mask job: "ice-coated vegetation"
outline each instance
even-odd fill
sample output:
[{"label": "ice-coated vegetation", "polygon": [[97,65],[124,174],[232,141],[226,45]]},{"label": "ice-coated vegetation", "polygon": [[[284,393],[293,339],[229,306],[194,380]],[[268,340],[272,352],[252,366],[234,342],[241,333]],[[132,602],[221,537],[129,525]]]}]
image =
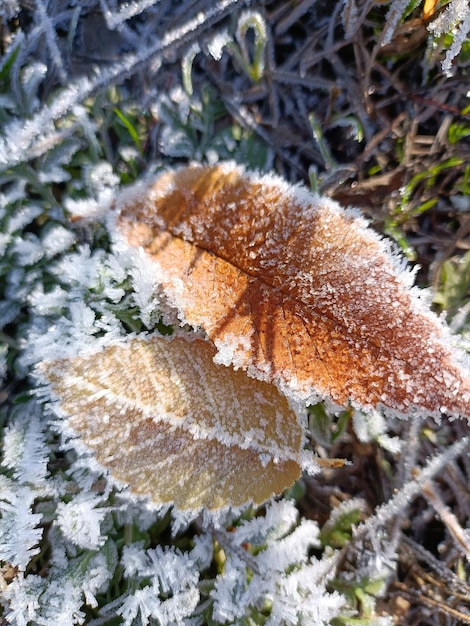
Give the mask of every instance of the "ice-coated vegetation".
[{"label": "ice-coated vegetation", "polygon": [[[335,5],[317,0],[299,3],[163,0],[70,0],[0,1],[0,386],[1,454],[0,495],[0,619],[17,626],[90,624],[161,625],[251,624],[320,626],[360,618],[363,624],[393,624],[391,612],[378,603],[396,574],[400,553],[401,526],[409,522],[408,509],[424,492],[438,514],[447,510],[433,482],[440,475],[448,496],[467,484],[458,460],[466,450],[466,438],[453,445],[447,422],[438,436],[415,417],[409,422],[348,406],[333,413],[321,403],[310,409],[308,436],[320,457],[339,454],[363,468],[362,485],[348,493],[334,486],[334,460],[319,477],[305,477],[284,494],[257,509],[248,506],[216,513],[173,510],[170,505],[156,506],[113,478],[69,427],[37,365],[83,357],[154,334],[188,333],[158,287],[159,275],[143,251],[115,242],[107,218],[122,188],[170,166],[231,160],[261,171],[275,169],[291,181],[309,178],[321,187],[343,179],[349,170],[336,162],[316,121],[322,111],[318,93],[341,91],[337,103],[342,115],[328,119],[328,129],[339,129],[356,144],[377,134],[372,122],[354,108],[350,79],[337,58],[338,82],[330,82],[329,71],[312,77],[319,48],[299,48],[306,34],[302,23],[312,14],[328,50],[339,50],[337,37],[350,42],[363,29],[382,33],[373,55],[390,45],[409,15],[420,12],[422,2],[346,0]],[[424,28],[421,76],[465,73],[470,11],[466,2],[450,0]],[[452,554],[469,554],[463,519],[442,516]],[[378,486],[363,467],[377,458],[390,483]],[[459,309],[459,329],[466,337],[467,316]],[[308,136],[292,149],[299,136],[299,123]],[[262,120],[255,107],[268,103]],[[455,304],[454,292],[440,295]],[[450,574],[445,581],[461,591]],[[283,119],[296,122],[287,131]],[[338,470],[348,477],[349,465]]]}]

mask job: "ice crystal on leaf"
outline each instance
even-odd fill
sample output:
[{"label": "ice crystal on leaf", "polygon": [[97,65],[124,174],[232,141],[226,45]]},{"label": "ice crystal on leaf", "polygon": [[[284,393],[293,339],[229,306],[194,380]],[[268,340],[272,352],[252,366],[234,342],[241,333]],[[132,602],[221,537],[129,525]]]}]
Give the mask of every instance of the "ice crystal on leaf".
[{"label": "ice crystal on leaf", "polygon": [[467,0],[451,0],[447,4],[444,11],[434,20],[428,26],[428,30],[435,35],[442,36],[448,33],[454,34],[452,43],[446,52],[446,56],[442,64],[442,68],[449,76],[451,73],[452,63],[461,50],[470,30],[470,8]]},{"label": "ice crystal on leaf", "polygon": [[16,409],[12,416],[12,422],[5,430],[3,444],[4,455],[1,464],[12,472],[11,478],[0,475],[0,560],[10,563],[21,571],[25,570],[31,558],[40,551],[38,545],[44,532],[41,526],[42,515],[32,510],[33,504],[37,498],[49,495],[53,489],[46,481],[47,473],[48,449],[45,442],[44,427],[40,420],[40,410],[33,400]]},{"label": "ice crystal on leaf", "polygon": [[214,365],[214,349],[206,342],[196,339],[190,341],[179,337],[166,339],[155,336],[147,339],[132,339],[123,345],[109,345],[96,354],[44,363],[40,368],[58,400],[57,410],[67,418],[67,427],[80,436],[82,441],[95,452],[96,458],[116,479],[129,484],[132,492],[148,497],[157,505],[174,502],[181,509],[236,507],[252,501],[260,503],[290,486],[299,477],[301,470],[302,429],[297,417],[274,386],[247,377],[243,372]]},{"label": "ice crystal on leaf", "polygon": [[7,562],[24,571],[31,558],[40,551],[38,545],[44,531],[39,525],[42,519],[41,514],[32,512],[32,506],[38,495],[33,489],[26,485],[20,485],[0,475],[0,560]]},{"label": "ice crystal on leaf", "polygon": [[104,214],[117,187],[119,180],[117,176],[113,173],[111,166],[107,162],[99,161],[99,162],[83,166],[83,180],[76,183],[76,186],[83,187],[87,194],[87,198],[74,198],[66,197],[64,201],[64,205],[71,215],[88,219],[97,219]]},{"label": "ice crystal on leaf", "polygon": [[406,415],[413,412],[470,416],[470,379],[453,347],[447,327],[429,311],[427,304],[410,285],[411,277],[399,256],[355,212],[343,210],[333,201],[313,195],[301,187],[293,187],[277,177],[248,173],[231,162],[211,167],[193,166],[161,174],[155,181],[128,192],[117,202],[117,235],[130,245],[143,248],[159,274],[159,281],[170,304],[179,311],[182,321],[203,329],[218,349],[217,362],[246,370],[252,376],[277,384],[286,395],[306,403],[320,397],[341,406],[351,402],[355,408],[369,410],[382,407],[393,414]]},{"label": "ice crystal on leaf", "polygon": [[101,498],[95,494],[91,493],[82,493],[69,502],[60,502],[57,508],[58,524],[65,536],[77,545],[83,548],[94,550],[98,548],[104,544],[106,538],[101,535],[101,522],[108,513],[110,509],[104,507],[100,508]]},{"label": "ice crystal on leaf", "polygon": [[375,410],[365,413],[361,411],[355,410],[353,414],[354,431],[358,440],[364,442],[377,441],[382,448],[394,454],[398,453],[401,448],[401,443],[399,437],[390,437],[387,433],[388,424],[383,414]]},{"label": "ice crystal on leaf", "polygon": [[[138,589],[124,600],[121,606],[115,612],[122,617],[126,626],[138,623],[145,626],[154,622],[155,618],[161,626],[184,625],[196,607],[199,600],[199,595],[196,589],[190,589],[176,594],[170,598],[161,601],[152,587],[146,587],[142,589]],[[151,622],[149,618],[153,618]]]},{"label": "ice crystal on leaf", "polygon": [[198,588],[201,569],[208,566],[212,550],[210,536],[195,539],[195,545],[190,552],[184,553],[172,547],[165,549],[159,546],[154,549],[144,550],[138,543],[124,548],[122,559],[124,570],[124,576],[132,582],[135,589],[133,593],[125,595],[101,610],[103,615],[119,614],[127,625],[138,623],[145,624],[153,623],[151,619],[157,619],[159,624],[165,625],[178,624],[187,624],[200,599]]},{"label": "ice crystal on leaf", "polygon": [[[333,570],[327,558],[322,561],[307,558],[308,550],[318,545],[318,529],[315,523],[305,520],[295,527],[298,514],[292,502],[287,501],[278,503],[274,502],[267,507],[266,517],[245,521],[230,539],[232,549],[228,554],[223,575],[218,576],[211,594],[214,601],[214,617],[218,623],[234,622],[241,623],[257,607],[270,606],[270,616],[266,623],[272,626],[279,626],[283,624],[326,625],[337,612],[342,600],[338,593],[326,593],[325,585]],[[254,553],[244,557],[244,548],[250,545]],[[226,538],[219,534],[217,539],[225,545]],[[248,577],[247,562],[253,574]],[[239,546],[239,550],[233,550],[234,546]]]},{"label": "ice crystal on leaf", "polygon": [[157,594],[167,595],[172,591],[181,591],[196,584],[198,580],[198,574],[196,564],[188,553],[184,554],[175,549],[163,550],[160,546],[154,549],[144,551],[134,544],[124,550],[122,560],[125,576],[129,578],[141,577],[153,579],[152,584]]},{"label": "ice crystal on leaf", "polygon": [[[445,57],[441,65],[447,76],[451,76],[452,65],[461,51],[470,30],[470,9],[467,0],[449,0],[445,3],[430,3],[433,8],[427,16],[432,18],[427,25],[427,30],[433,35],[438,37],[451,36],[451,45],[447,48]],[[382,35],[382,45],[389,44],[393,39],[398,25],[405,17],[411,6],[409,0],[394,0],[390,4],[385,21],[385,25]],[[353,25],[357,10],[354,0],[345,0],[345,15],[353,17]],[[423,3],[423,16],[426,16],[426,3]],[[442,5],[442,11],[436,10],[436,5]],[[430,46],[434,39],[430,38]]]},{"label": "ice crystal on leaf", "polygon": [[13,470],[13,477],[22,484],[33,484],[44,482],[48,473],[47,466],[49,449],[46,444],[44,432],[44,425],[41,421],[38,406],[33,400],[11,415],[13,421],[4,431],[3,447],[4,451],[2,466]]},{"label": "ice crystal on leaf", "polygon": [[[3,594],[6,622],[21,626],[31,624],[46,626],[53,624],[81,624],[85,621],[84,600],[90,607],[97,606],[96,595],[108,584],[116,564],[116,550],[113,544],[107,544],[98,552],[85,554],[75,558],[70,554],[64,563],[52,565],[47,578],[34,575],[20,575],[8,586]],[[55,536],[54,549],[60,546],[59,539]]]}]

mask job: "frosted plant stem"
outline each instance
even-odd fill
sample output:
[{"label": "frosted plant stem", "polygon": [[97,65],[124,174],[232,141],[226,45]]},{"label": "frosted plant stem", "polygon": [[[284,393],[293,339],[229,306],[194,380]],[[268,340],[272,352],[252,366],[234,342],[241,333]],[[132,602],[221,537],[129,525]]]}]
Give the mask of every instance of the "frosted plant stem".
[{"label": "frosted plant stem", "polygon": [[464,438],[451,446],[446,451],[432,459],[421,472],[417,479],[406,483],[396,495],[378,509],[375,515],[362,525],[358,529],[355,535],[356,540],[364,537],[369,534],[373,535],[382,527],[397,515],[403,515],[413,498],[422,493],[425,485],[450,462],[463,453],[465,449],[469,447],[470,442],[469,438]]},{"label": "frosted plant stem", "polygon": [[46,39],[47,44],[49,48],[53,62],[57,69],[61,82],[65,84],[67,78],[61,54],[58,45],[55,30],[52,22],[48,17],[46,9],[42,0],[36,0],[36,9],[39,15]]},{"label": "frosted plant stem", "polygon": [[417,455],[419,448],[419,433],[422,426],[422,421],[416,416],[412,416],[408,422],[405,437],[405,448],[401,457],[401,461],[399,466],[398,485],[402,485],[406,481],[410,479],[413,468],[415,467]]},{"label": "frosted plant stem", "polygon": [[443,501],[431,481],[426,481],[422,488],[423,494],[430,504],[431,504],[443,523],[447,528],[454,540],[456,544],[468,560],[470,560],[470,541],[464,530],[459,523],[456,517],[449,508]]},{"label": "frosted plant stem", "polygon": [[66,115],[79,103],[94,95],[101,90],[112,84],[118,79],[122,80],[131,75],[151,60],[156,64],[160,64],[163,54],[175,46],[180,46],[186,44],[188,36],[194,37],[198,31],[208,29],[212,24],[242,0],[222,0],[206,12],[200,12],[180,28],[170,31],[154,45],[136,54],[132,53],[122,57],[119,61],[101,73],[93,80],[83,78],[74,82],[60,93],[50,106],[45,106],[19,129],[17,122],[8,126],[5,131],[5,138],[0,139],[0,171],[6,169],[29,159],[32,151],[38,156],[46,151],[38,151],[37,146],[42,140],[42,135],[45,129],[49,129],[53,123]]},{"label": "frosted plant stem", "polygon": [[107,5],[105,0],[100,0],[100,5],[107,24],[110,29],[114,29],[121,25],[124,22],[137,15],[141,14],[147,8],[156,6],[162,0],[142,0],[141,2],[133,3],[128,5],[124,4],[120,6],[119,11],[113,12]]},{"label": "frosted plant stem", "polygon": [[[417,436],[422,424],[421,420],[416,416],[410,418],[407,428],[405,439],[405,448],[400,458],[400,462],[398,470],[397,484],[401,485],[407,480],[409,480],[416,463],[417,452],[419,448],[418,440]],[[396,516],[391,526],[388,539],[390,544],[389,547],[391,552],[395,553],[397,547],[401,540],[401,519]]]},{"label": "frosted plant stem", "polygon": [[461,580],[456,573],[449,569],[442,567],[442,563],[431,553],[428,550],[405,535],[402,535],[402,545],[406,552],[407,557],[415,561],[418,559],[424,562],[430,570],[439,576],[444,581],[448,588],[453,590],[457,593],[468,595],[468,586],[465,581]]},{"label": "frosted plant stem", "polygon": [[382,38],[380,42],[382,46],[389,44],[392,40],[395,30],[407,7],[409,3],[408,0],[394,0],[391,5],[388,12],[386,20],[386,26],[382,34]]}]

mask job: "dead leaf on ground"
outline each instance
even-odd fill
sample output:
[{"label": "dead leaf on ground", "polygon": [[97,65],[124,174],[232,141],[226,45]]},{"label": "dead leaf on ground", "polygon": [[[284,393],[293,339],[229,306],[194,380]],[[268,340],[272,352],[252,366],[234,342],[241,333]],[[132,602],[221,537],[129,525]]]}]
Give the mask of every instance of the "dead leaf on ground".
[{"label": "dead leaf on ground", "polygon": [[216,509],[227,506],[238,507],[251,502],[259,504],[289,487],[299,478],[301,471],[302,430],[297,417],[274,386],[249,378],[243,372],[215,365],[213,361],[215,350],[210,344],[199,339],[153,337],[149,339],[132,339],[125,345],[109,346],[95,354],[43,363],[40,370],[58,399],[58,411],[67,418],[67,425],[95,455],[97,462],[110,471],[114,478],[128,484],[133,494],[148,497],[157,505],[175,503],[180,510]]},{"label": "dead leaf on ground", "polygon": [[203,328],[218,350],[216,361],[245,369],[250,375],[276,384],[291,397],[307,402],[322,397],[342,406],[350,402],[367,410],[377,406],[404,416],[412,411],[439,416],[443,413],[470,417],[470,380],[451,344],[447,327],[429,311],[428,303],[412,285],[413,278],[389,243],[377,235],[356,212],[344,210],[333,201],[312,195],[305,188],[290,185],[277,177],[246,173],[241,167],[228,163],[210,167],[194,166],[163,173],[154,182],[127,192],[118,202],[117,235],[132,246],[142,246],[159,274],[162,288],[185,322]]}]

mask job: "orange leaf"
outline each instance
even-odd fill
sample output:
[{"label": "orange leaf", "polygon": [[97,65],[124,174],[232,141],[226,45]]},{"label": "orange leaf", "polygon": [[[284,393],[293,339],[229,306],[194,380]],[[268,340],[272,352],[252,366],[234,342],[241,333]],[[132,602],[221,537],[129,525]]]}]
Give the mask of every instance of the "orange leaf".
[{"label": "orange leaf", "polygon": [[292,485],[301,474],[302,429],[296,416],[274,386],[247,377],[243,372],[215,365],[213,361],[215,350],[209,343],[195,339],[153,337],[149,339],[131,339],[127,345],[110,346],[95,354],[41,364],[40,370],[57,396],[60,410],[68,418],[67,424],[95,454],[96,460],[118,480],[128,484],[134,494],[148,497],[156,504],[175,503],[180,510],[215,509],[229,505],[237,507],[252,501],[259,504]]},{"label": "orange leaf", "polygon": [[470,416],[470,381],[451,346],[447,328],[431,313],[416,289],[410,289],[411,278],[402,261],[356,212],[342,210],[335,202],[310,194],[305,188],[290,186],[279,178],[246,173],[242,168],[230,163],[210,167],[194,166],[164,173],[148,186],[126,193],[117,203],[119,236],[132,246],[142,246],[159,272],[162,288],[185,322],[202,327],[218,349],[217,361],[245,369],[253,376],[276,384],[291,397],[307,402],[321,397],[343,406],[350,400],[354,406],[367,409],[380,406],[402,415],[414,410],[439,416],[443,413]]},{"label": "orange leaf", "polygon": [[423,18],[426,20],[430,18],[435,13],[439,0],[425,0],[423,8]]}]

